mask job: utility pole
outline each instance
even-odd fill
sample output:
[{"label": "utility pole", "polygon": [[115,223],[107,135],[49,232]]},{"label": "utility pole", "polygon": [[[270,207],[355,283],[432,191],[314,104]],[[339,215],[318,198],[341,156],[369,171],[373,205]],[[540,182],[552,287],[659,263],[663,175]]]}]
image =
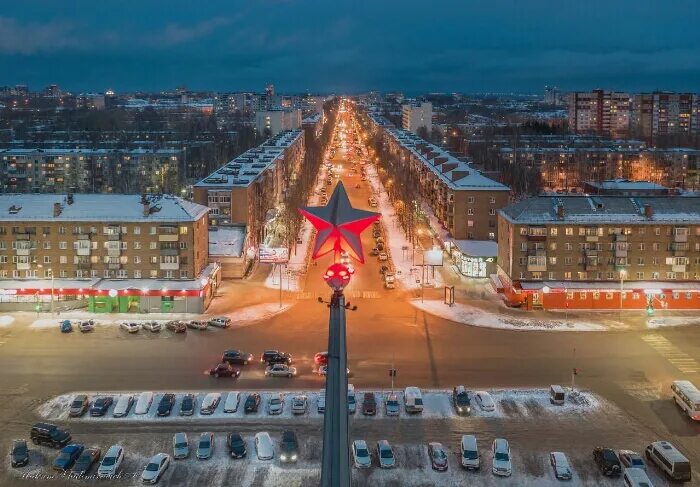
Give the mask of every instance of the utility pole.
[{"label": "utility pole", "polygon": [[574,348],[573,351],[573,362],[571,380],[571,386],[572,392],[575,392],[575,378],[577,374],[576,363],[576,348]]}]

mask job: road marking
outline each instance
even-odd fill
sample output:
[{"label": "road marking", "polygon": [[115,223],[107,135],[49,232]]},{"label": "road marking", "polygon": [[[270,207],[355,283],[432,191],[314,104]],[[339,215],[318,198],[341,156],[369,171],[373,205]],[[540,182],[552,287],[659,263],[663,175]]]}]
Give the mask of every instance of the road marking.
[{"label": "road marking", "polygon": [[648,334],[641,337],[646,342],[680,371],[688,374],[700,372],[700,364],[694,359],[684,352],[679,349],[663,336],[656,334]]}]

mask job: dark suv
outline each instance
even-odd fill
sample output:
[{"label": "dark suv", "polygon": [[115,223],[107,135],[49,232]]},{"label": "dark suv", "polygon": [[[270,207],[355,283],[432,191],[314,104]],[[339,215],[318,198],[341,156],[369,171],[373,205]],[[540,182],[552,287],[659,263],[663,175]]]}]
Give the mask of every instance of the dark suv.
[{"label": "dark suv", "polygon": [[376,415],[376,408],[377,404],[376,401],[375,394],[371,392],[365,392],[363,398],[362,411],[363,415]]},{"label": "dark suv", "polygon": [[593,451],[593,458],[601,473],[606,476],[619,476],[621,472],[621,465],[618,457],[614,450],[607,448],[596,447]]},{"label": "dark suv", "polygon": [[282,352],[275,350],[267,350],[262,353],[261,358],[261,363],[267,363],[268,365],[277,364],[284,364],[288,365],[292,363],[292,358],[290,354]]},{"label": "dark suv", "polygon": [[37,423],[31,428],[30,437],[33,443],[37,445],[47,445],[57,449],[66,446],[72,439],[71,435],[68,430],[63,430],[52,424],[46,423]]},{"label": "dark suv", "polygon": [[171,393],[165,393],[161,399],[158,406],[157,411],[157,416],[169,416],[175,403],[175,394]]},{"label": "dark suv", "polygon": [[458,386],[453,389],[453,403],[455,410],[458,415],[469,415],[471,411],[470,401],[467,390],[462,386]]}]

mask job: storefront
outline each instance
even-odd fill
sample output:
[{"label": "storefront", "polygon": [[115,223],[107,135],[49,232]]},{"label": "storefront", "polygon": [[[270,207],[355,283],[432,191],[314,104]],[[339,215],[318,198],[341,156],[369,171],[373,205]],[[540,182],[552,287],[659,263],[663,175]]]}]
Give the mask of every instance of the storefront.
[{"label": "storefront", "polygon": [[461,240],[451,240],[445,243],[445,247],[453,260],[458,272],[467,277],[480,278],[487,278],[496,272],[497,243],[493,241]]}]

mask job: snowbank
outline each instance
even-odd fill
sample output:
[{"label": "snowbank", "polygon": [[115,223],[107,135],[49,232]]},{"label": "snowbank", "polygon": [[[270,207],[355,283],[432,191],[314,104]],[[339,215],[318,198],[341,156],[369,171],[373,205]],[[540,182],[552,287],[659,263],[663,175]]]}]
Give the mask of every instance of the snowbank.
[{"label": "snowbank", "polygon": [[415,299],[410,301],[412,305],[430,314],[449,320],[468,325],[509,330],[528,331],[605,331],[609,329],[602,325],[576,320],[563,321],[530,317],[517,317],[493,313],[461,303],[456,303],[452,306],[448,306],[441,300],[425,300]]},{"label": "snowbank", "polygon": [[646,323],[647,328],[654,329],[668,327],[688,326],[700,324],[700,317],[696,316],[677,316],[658,318],[648,319]]},{"label": "snowbank", "polygon": [[11,316],[5,315],[1,316],[0,317],[0,327],[6,327],[12,324],[15,320],[15,318]]}]

